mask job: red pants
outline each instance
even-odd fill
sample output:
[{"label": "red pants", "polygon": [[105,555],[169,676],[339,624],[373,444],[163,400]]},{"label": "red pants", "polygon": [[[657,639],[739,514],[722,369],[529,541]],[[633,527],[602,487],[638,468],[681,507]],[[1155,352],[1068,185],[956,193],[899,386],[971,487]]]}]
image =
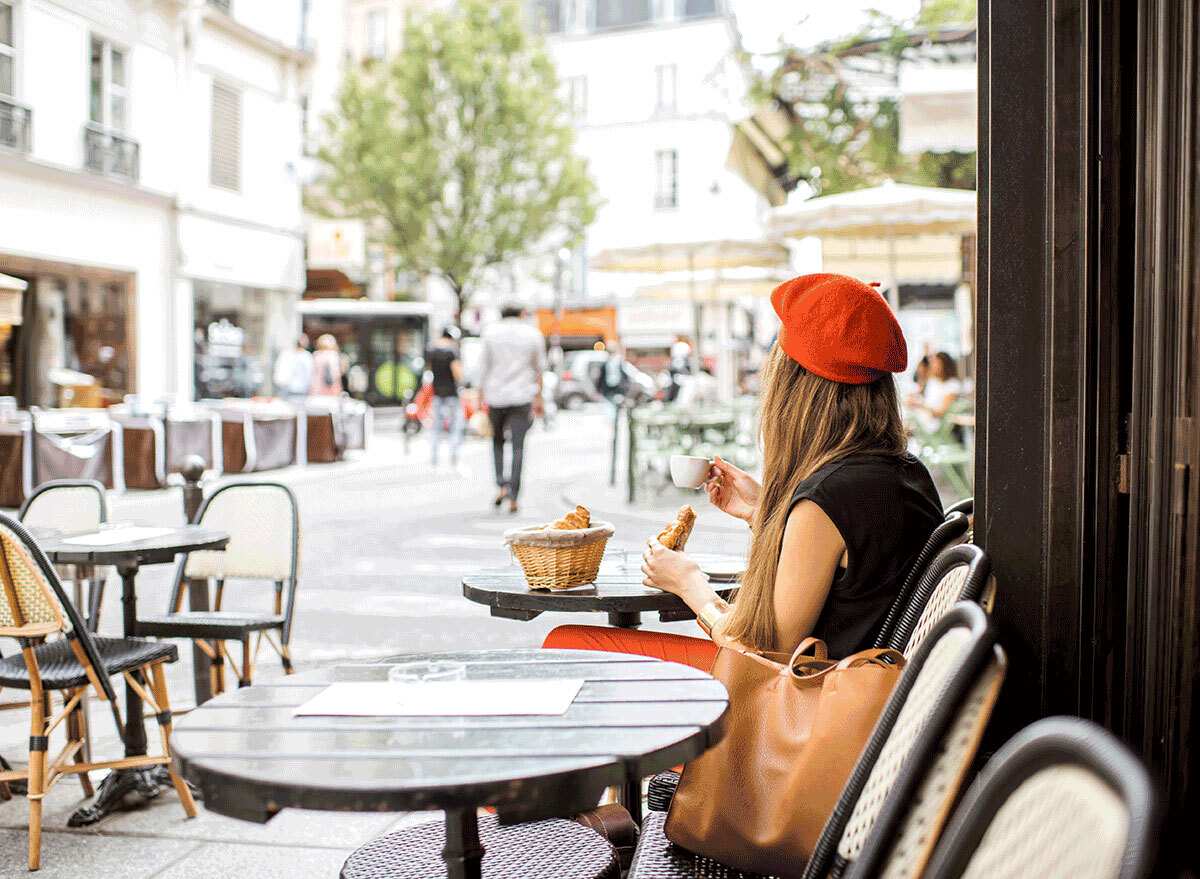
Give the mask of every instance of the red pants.
[{"label": "red pants", "polygon": [[676,634],[594,626],[566,625],[555,628],[548,634],[543,644],[543,648],[596,650],[641,655],[687,665],[706,672],[710,670],[718,650],[717,645],[707,638],[698,638]]}]

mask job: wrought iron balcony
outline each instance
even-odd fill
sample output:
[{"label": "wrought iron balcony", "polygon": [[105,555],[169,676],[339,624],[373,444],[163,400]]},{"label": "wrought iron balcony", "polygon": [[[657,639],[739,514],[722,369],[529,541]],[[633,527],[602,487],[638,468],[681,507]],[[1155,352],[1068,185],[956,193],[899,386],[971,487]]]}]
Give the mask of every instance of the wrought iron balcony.
[{"label": "wrought iron balcony", "polygon": [[139,143],[121,134],[92,123],[87,123],[84,127],[85,153],[84,162],[86,169],[97,173],[121,178],[131,181],[137,181],[139,174]]},{"label": "wrought iron balcony", "polygon": [[31,109],[0,96],[0,147],[23,153],[30,150]]}]

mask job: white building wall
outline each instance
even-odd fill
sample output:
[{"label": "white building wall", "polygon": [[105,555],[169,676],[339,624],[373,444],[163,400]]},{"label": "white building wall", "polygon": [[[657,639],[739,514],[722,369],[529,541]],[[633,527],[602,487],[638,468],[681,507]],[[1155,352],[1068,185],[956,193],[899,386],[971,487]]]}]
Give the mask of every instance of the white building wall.
[{"label": "white building wall", "polygon": [[[297,51],[302,0],[235,0],[232,18],[203,0],[16,0],[16,101],[32,109],[30,151],[22,154],[0,149],[0,256],[61,266],[112,270],[132,275],[137,391],[191,393],[193,281],[199,277],[276,291],[282,299],[273,308],[295,299],[303,288],[302,229],[299,169],[301,158],[301,83],[309,60]],[[127,61],[127,136],[139,143],[139,174],[135,181],[102,178],[84,169],[84,127],[88,120],[90,39],[94,34],[124,50]],[[243,90],[242,187],[238,193],[223,191],[209,185],[211,89],[214,76]]]}]

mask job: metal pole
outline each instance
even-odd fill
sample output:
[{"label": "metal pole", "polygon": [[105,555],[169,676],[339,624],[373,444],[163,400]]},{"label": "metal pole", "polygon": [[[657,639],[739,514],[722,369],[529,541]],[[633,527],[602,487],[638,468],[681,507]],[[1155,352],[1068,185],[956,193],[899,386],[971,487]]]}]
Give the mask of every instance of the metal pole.
[{"label": "metal pole", "polygon": [[[203,501],[202,480],[205,468],[204,462],[199,456],[191,455],[184,462],[181,471],[185,481],[182,494],[184,517],[188,524],[196,524]],[[211,658],[193,641],[193,660],[195,703],[199,705],[212,697]],[[189,609],[193,611],[209,611],[210,603],[207,579],[190,579],[186,582]]]}]

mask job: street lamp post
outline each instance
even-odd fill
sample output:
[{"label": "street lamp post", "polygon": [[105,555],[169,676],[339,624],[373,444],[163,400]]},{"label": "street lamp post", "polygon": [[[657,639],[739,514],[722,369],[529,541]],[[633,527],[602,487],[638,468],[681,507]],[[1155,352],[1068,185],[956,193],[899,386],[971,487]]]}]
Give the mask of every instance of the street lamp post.
[{"label": "street lamp post", "polygon": [[557,252],[555,263],[554,292],[554,325],[550,340],[550,358],[555,374],[561,376],[564,364],[564,354],[561,337],[561,324],[563,319],[565,307],[565,279],[572,251],[564,247]]}]

